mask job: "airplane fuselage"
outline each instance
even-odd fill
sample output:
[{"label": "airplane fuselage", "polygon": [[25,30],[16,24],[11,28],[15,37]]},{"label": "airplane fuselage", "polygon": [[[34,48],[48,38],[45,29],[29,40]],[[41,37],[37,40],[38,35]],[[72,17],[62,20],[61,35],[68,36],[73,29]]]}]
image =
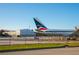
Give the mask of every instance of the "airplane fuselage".
[{"label": "airplane fuselage", "polygon": [[38,31],[38,33],[46,34],[59,35],[67,36],[73,33],[75,31],[73,30],[67,30],[59,29],[61,30],[53,29],[49,30],[49,29],[45,31]]}]

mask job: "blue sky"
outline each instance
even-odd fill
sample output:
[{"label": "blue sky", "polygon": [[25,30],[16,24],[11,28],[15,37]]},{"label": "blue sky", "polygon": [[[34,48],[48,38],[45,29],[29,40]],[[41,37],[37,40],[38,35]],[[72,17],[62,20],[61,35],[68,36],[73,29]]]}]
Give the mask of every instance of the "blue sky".
[{"label": "blue sky", "polygon": [[79,26],[79,4],[62,4],[58,3],[60,4],[56,3],[58,4],[53,3],[45,4],[47,3],[43,4],[40,3],[39,5],[38,3],[36,4],[32,3],[34,4],[29,4],[25,3],[24,5],[24,3],[20,4],[19,3],[17,4],[0,4],[0,29],[3,29],[1,28],[6,29],[24,29],[24,28],[26,29],[30,27],[30,29],[32,29],[36,28],[35,25],[34,20],[33,22],[33,17],[38,17],[40,21],[44,24],[46,24],[44,25],[50,29],[74,29],[75,26]]}]

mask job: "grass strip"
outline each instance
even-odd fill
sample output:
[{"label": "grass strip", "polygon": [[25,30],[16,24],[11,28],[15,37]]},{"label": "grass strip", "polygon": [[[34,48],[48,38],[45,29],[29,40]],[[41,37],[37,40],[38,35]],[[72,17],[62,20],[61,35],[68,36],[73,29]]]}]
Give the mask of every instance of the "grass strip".
[{"label": "grass strip", "polygon": [[46,48],[54,48],[66,46],[66,45],[70,47],[79,47],[79,42],[67,42],[65,43],[42,43],[30,44],[21,44],[9,45],[0,45],[0,51],[10,50],[23,49],[33,49]]},{"label": "grass strip", "polygon": [[53,47],[51,48],[55,47],[59,47],[66,46],[62,43],[40,43],[38,44],[22,44],[10,45],[3,45],[5,46],[1,45],[0,46],[0,51],[9,50],[22,49],[29,49],[42,48],[46,48]]},{"label": "grass strip", "polygon": [[79,47],[79,42],[69,42],[65,44],[68,45],[70,47]]}]

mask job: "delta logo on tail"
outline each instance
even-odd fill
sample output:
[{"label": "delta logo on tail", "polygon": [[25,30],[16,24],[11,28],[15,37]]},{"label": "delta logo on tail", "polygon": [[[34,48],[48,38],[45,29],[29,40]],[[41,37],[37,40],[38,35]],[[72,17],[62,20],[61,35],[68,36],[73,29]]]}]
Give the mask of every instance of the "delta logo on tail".
[{"label": "delta logo on tail", "polygon": [[46,31],[48,28],[41,23],[37,18],[34,18],[35,23],[38,30],[41,31]]}]

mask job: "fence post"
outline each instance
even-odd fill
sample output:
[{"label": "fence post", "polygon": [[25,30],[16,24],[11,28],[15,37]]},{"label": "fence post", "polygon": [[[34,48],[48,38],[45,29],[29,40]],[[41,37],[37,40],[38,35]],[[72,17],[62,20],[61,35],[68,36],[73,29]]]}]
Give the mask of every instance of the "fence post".
[{"label": "fence post", "polygon": [[9,45],[11,45],[11,38],[9,38]]}]

